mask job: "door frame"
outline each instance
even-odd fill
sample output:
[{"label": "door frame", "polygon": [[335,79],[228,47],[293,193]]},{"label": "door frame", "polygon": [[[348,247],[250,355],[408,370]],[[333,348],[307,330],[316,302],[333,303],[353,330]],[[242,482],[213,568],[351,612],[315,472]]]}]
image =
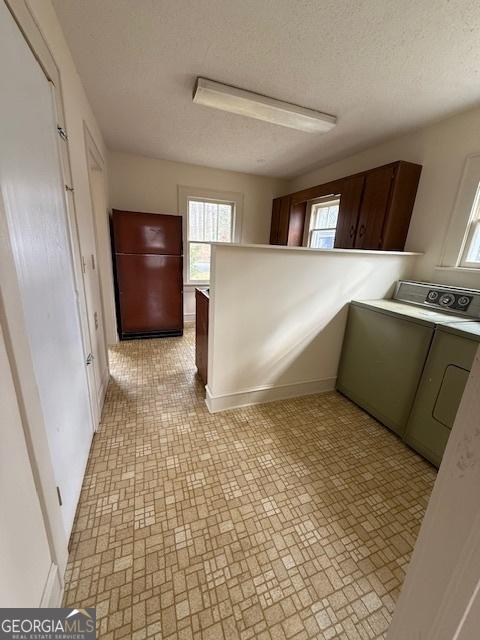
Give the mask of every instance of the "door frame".
[{"label": "door frame", "polygon": [[92,226],[94,233],[95,248],[98,265],[97,273],[99,284],[103,317],[103,326],[105,342],[107,349],[107,363],[108,361],[108,345],[118,343],[117,324],[116,320],[113,267],[110,237],[109,211],[107,206],[104,213],[97,211],[93,185],[93,172],[101,172],[105,202],[108,203],[108,197],[106,163],[85,121],[83,123],[85,148],[92,217]]},{"label": "door frame", "polygon": [[[35,377],[33,361],[28,342],[20,291],[9,234],[5,207],[0,193],[0,271],[2,275],[0,282],[0,320],[20,411],[27,449],[44,520],[53,563],[57,565],[60,583],[63,590],[65,572],[68,559],[68,542],[59,505],[54,471],[49,449],[46,427]],[[62,131],[66,133],[62,87],[59,69],[47,43],[26,0],[3,0],[18,27],[21,34],[51,86],[57,125]],[[70,159],[67,140],[63,139],[64,146],[60,145],[60,135],[58,140],[59,168],[66,187],[64,202],[73,270],[82,341],[85,353],[89,351],[89,335],[86,329],[86,307],[77,221],[70,166]],[[87,375],[91,413],[92,435],[96,424],[95,404],[92,400],[91,378]]]}]

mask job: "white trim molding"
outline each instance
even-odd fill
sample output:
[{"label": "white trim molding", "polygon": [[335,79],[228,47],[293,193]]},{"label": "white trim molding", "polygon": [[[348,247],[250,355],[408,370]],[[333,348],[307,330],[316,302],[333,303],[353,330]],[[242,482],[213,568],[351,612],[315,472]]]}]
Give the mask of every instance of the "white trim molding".
[{"label": "white trim molding", "polygon": [[40,603],[40,608],[54,608],[61,607],[64,591],[58,569],[58,566],[53,562],[50,567]]},{"label": "white trim molding", "polygon": [[306,381],[289,384],[275,385],[268,385],[216,396],[213,396],[207,384],[206,387],[206,398],[205,402],[210,413],[214,413],[226,410],[242,407],[261,404],[297,397],[311,395],[333,391],[335,388],[336,377],[316,380]]}]

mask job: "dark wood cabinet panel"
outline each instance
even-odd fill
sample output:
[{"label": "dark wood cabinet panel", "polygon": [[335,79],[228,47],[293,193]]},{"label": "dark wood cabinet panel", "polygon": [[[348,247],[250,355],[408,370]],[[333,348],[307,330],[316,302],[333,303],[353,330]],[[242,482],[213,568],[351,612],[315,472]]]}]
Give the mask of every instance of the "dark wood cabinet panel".
[{"label": "dark wood cabinet panel", "polygon": [[306,213],[307,202],[304,202],[296,204],[291,204],[289,212],[288,235],[287,242],[288,246],[302,246],[303,241]]},{"label": "dark wood cabinet panel", "polygon": [[357,229],[354,246],[356,248],[375,250],[381,248],[382,233],[394,174],[394,170],[392,166],[388,166],[371,172],[366,175]]},{"label": "dark wood cabinet panel", "polygon": [[272,215],[271,219],[270,240],[270,244],[278,244],[278,234],[280,219],[281,198],[274,198],[272,204]]},{"label": "dark wood cabinet panel", "polygon": [[274,200],[272,211],[271,243],[293,246],[300,246],[303,240],[308,201],[336,195],[340,197],[339,213],[335,241],[335,248],[349,248],[379,250],[403,251],[405,243],[422,167],[416,164],[402,161],[398,161],[393,163],[365,171],[333,181],[290,194]]},{"label": "dark wood cabinet panel", "polygon": [[288,242],[289,218],[290,199],[288,195],[283,197],[280,197],[273,200],[271,229],[270,238],[270,244],[286,245]]},{"label": "dark wood cabinet panel", "polygon": [[272,215],[270,237],[270,244],[294,246],[301,246],[303,241],[306,208],[307,202],[292,204],[289,196],[285,196],[273,199],[272,210]]},{"label": "dark wood cabinet panel", "polygon": [[404,162],[397,162],[395,169],[395,174],[391,190],[389,208],[384,224],[381,245],[383,250],[398,251],[402,251],[404,247],[407,236],[410,220],[414,205],[422,167],[416,164]]},{"label": "dark wood cabinet panel", "polygon": [[207,384],[208,368],[208,331],[209,309],[209,298],[208,293],[199,289],[195,289],[196,305],[196,331],[195,354],[195,360],[198,373],[204,384]]},{"label": "dark wood cabinet panel", "polygon": [[335,248],[353,248],[354,246],[357,229],[357,225],[361,202],[365,179],[364,175],[358,175],[344,180],[341,188],[338,220],[335,238]]},{"label": "dark wood cabinet panel", "polygon": [[344,178],[319,185],[294,193],[289,196],[292,204],[295,204],[317,199],[331,197],[339,195],[341,192],[344,181]]}]

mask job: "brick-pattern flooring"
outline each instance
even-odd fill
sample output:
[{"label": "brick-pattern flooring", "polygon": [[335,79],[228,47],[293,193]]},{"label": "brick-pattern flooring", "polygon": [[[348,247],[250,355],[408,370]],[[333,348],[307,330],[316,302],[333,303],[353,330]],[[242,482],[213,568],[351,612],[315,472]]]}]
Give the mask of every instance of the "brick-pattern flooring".
[{"label": "brick-pattern flooring", "polygon": [[184,338],[126,342],[111,350],[112,379],[108,391],[101,429],[95,436],[76,518],[66,582],[65,606],[97,607],[99,638],[212,640],[217,639],[304,640],[309,638],[358,640],[384,638],[435,477],[435,470],[384,428],[340,395],[329,393],[210,415],[205,407],[203,389],[195,374],[193,329],[189,327]]}]

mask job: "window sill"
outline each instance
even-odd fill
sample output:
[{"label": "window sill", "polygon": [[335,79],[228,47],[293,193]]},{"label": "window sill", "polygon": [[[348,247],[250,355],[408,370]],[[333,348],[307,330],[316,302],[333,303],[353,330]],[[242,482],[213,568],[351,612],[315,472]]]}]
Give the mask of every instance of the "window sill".
[{"label": "window sill", "polygon": [[451,266],[444,266],[438,265],[433,268],[437,271],[441,271],[456,272],[460,273],[467,272],[473,273],[480,274],[480,267],[473,267]]},{"label": "window sill", "polygon": [[207,282],[204,281],[196,283],[188,282],[184,282],[184,288],[197,288],[208,287],[210,286],[210,282]]}]

